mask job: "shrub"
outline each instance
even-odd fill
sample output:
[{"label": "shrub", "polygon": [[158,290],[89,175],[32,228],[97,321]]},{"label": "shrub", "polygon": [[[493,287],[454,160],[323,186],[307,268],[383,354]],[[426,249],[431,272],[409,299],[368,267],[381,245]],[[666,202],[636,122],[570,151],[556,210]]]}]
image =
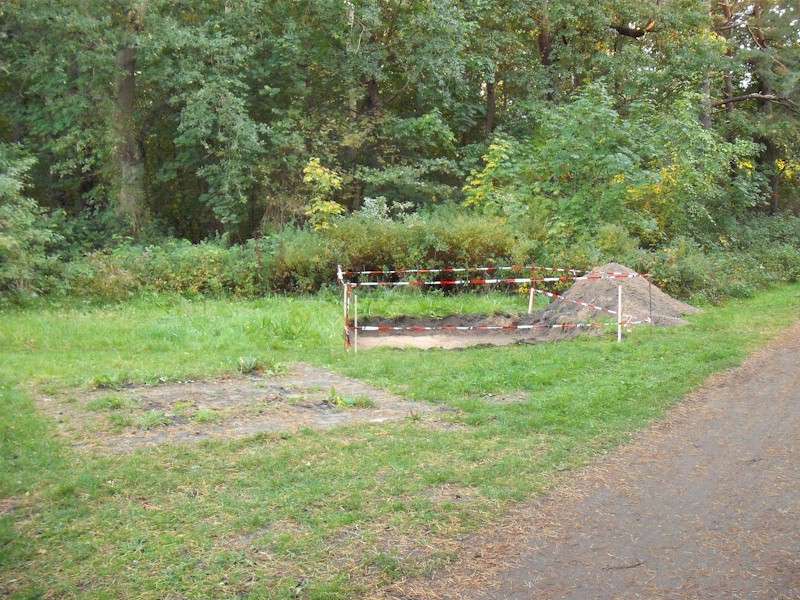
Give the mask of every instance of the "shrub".
[{"label": "shrub", "polygon": [[506,220],[469,213],[464,214],[445,208],[423,217],[401,221],[368,218],[358,215],[339,220],[335,227],[322,231],[287,230],[280,235],[269,278],[271,289],[306,292],[315,291],[326,284],[333,283],[337,264],[353,269],[378,269],[388,267],[412,268],[421,266],[438,267],[530,260],[532,256],[521,256],[529,247],[524,245],[511,225]]},{"label": "shrub", "polygon": [[58,237],[42,210],[35,201],[23,195],[26,176],[34,161],[23,155],[17,148],[0,143],[0,297],[24,297],[51,290],[57,281],[57,260],[50,252]]},{"label": "shrub", "polygon": [[[776,281],[800,281],[800,218],[788,216],[755,218],[712,243],[703,244],[684,236],[656,248],[642,249],[624,227],[614,224],[601,225],[593,236],[587,233],[567,243],[562,237],[546,241],[530,237],[530,223],[442,206],[433,211],[390,218],[390,209],[362,211],[336,221],[336,225],[324,230],[288,228],[271,237],[231,247],[217,240],[195,244],[177,239],[149,245],[122,244],[114,248],[94,251],[62,266],[47,254],[49,235],[46,226],[41,243],[31,243],[30,252],[15,263],[0,260],[0,292],[9,297],[8,273],[28,265],[24,280],[29,289],[48,293],[67,291],[76,296],[107,301],[121,300],[143,292],[175,293],[187,296],[230,296],[251,298],[272,292],[313,292],[335,283],[336,264],[356,269],[474,266],[481,264],[540,264],[587,269],[613,260],[651,274],[655,283],[673,296],[713,302],[729,297],[742,297]],[[17,275],[12,288],[18,292],[21,279]]]},{"label": "shrub", "polygon": [[106,300],[120,300],[142,291],[178,293],[189,296],[207,295],[214,296],[229,294],[240,297],[254,297],[266,293],[268,263],[272,251],[267,240],[251,240],[245,245],[229,247],[217,242],[191,243],[187,241],[173,240],[157,246],[123,245],[111,250],[93,252],[82,259],[69,264],[66,270],[69,286],[75,295]]}]

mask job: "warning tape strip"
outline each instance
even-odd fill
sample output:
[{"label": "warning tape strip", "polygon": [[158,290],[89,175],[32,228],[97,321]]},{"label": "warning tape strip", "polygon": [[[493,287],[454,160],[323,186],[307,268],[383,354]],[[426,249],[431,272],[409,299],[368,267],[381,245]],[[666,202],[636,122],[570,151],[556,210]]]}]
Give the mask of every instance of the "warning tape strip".
[{"label": "warning tape strip", "polygon": [[400,268],[384,270],[343,270],[339,266],[336,273],[341,281],[345,275],[349,277],[363,275],[373,276],[378,275],[398,275],[403,276],[409,274],[429,274],[450,273],[483,272],[492,273],[496,271],[509,271],[520,273],[527,271],[540,271],[564,273],[580,278],[592,279],[609,277],[618,278],[629,278],[641,276],[634,272],[606,272],[592,276],[591,271],[569,268],[547,267],[535,265],[527,265],[517,264],[511,265],[472,267],[451,267],[406,269]]},{"label": "warning tape strip", "polygon": [[407,269],[373,270],[346,270],[341,273],[347,276],[369,275],[418,274],[453,273],[468,272],[484,272],[505,271],[522,272],[528,270],[538,270],[552,272],[560,272],[578,275],[589,272],[588,271],[575,269],[520,265],[512,265],[510,266],[459,267]]},{"label": "warning tape strip", "polygon": [[620,272],[605,272],[597,274],[592,274],[580,276],[572,276],[564,275],[556,277],[533,278],[534,282],[562,282],[588,280],[614,279],[619,280],[641,277],[642,275],[634,272],[630,273]]},{"label": "warning tape strip", "polygon": [[464,285],[473,285],[477,286],[484,285],[509,284],[526,284],[546,282],[564,282],[584,280],[615,279],[625,279],[639,277],[639,273],[613,273],[615,274],[592,275],[577,277],[564,276],[556,277],[530,278],[480,278],[458,279],[428,280],[414,279],[407,281],[379,281],[347,282],[347,285],[354,287],[398,287],[409,286],[413,287],[432,286],[442,286],[446,287]]},{"label": "warning tape strip", "polygon": [[[459,267],[428,268],[406,269],[376,270],[344,270],[342,275],[351,276],[363,275],[422,274],[453,273],[474,272],[511,271],[520,273],[526,270],[540,267],[534,267],[523,265],[512,265],[510,266]],[[548,269],[541,268],[543,271]]]},{"label": "warning tape strip", "polygon": [[356,326],[350,325],[350,329],[354,329],[360,331],[370,331],[384,333],[399,331],[412,331],[416,332],[437,331],[446,331],[450,332],[459,331],[504,331],[523,330],[546,329],[561,329],[598,328],[603,326],[599,323],[563,323],[552,325],[539,324],[521,325],[495,326],[482,325],[470,326],[391,326],[387,325],[369,326]]},{"label": "warning tape strip", "polygon": [[349,282],[346,284],[355,287],[369,287],[420,286],[443,286],[447,287],[461,285],[488,285],[505,283],[506,284],[515,284],[530,283],[532,278],[497,278],[493,279],[477,278],[469,279],[435,280],[428,281],[419,279],[407,281],[387,282],[379,281],[357,282]]}]

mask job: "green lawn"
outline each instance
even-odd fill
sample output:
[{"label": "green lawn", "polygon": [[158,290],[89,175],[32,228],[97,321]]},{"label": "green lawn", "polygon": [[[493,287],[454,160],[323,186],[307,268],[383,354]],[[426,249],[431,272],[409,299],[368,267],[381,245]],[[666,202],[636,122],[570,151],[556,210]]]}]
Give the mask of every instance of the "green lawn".
[{"label": "green lawn", "polygon": [[[0,518],[0,593],[16,597],[147,598],[349,598],[402,577],[423,574],[452,559],[453,543],[463,534],[489,524],[511,504],[545,490],[555,472],[579,466],[652,420],[710,373],[733,365],[800,315],[800,285],[769,290],[754,298],[707,309],[681,329],[637,329],[620,345],[611,336],[541,345],[452,351],[378,350],[347,355],[342,351],[338,297],[332,293],[306,298],[270,298],[254,301],[147,298],[112,306],[66,305],[0,313],[0,499],[0,507],[15,507]],[[412,418],[399,423],[259,436],[245,440],[168,446],[121,455],[98,455],[72,450],[54,436],[54,426],[35,411],[32,390],[208,376],[236,370],[242,357],[272,364],[304,360],[389,388],[410,398],[454,407],[451,427],[433,428]],[[481,295],[448,297],[381,292],[359,298],[363,314],[436,314],[523,309],[524,296]],[[487,394],[525,393],[518,403],[499,404]]]}]

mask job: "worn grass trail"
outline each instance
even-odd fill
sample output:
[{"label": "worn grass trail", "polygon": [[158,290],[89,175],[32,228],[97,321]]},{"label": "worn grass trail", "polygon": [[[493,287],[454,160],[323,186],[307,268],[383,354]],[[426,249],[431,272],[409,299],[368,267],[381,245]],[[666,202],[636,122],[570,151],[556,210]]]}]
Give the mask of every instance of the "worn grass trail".
[{"label": "worn grass trail", "polygon": [[[353,356],[341,352],[339,308],[334,294],[305,298],[272,298],[251,302],[151,298],[103,307],[73,305],[3,313],[0,328],[0,556],[0,591],[23,598],[44,595],[90,598],[144,597],[348,598],[404,577],[422,574],[451,560],[458,537],[496,519],[511,502],[525,499],[546,488],[554,472],[579,466],[653,419],[712,372],[734,365],[800,314],[800,286],[789,286],[704,311],[682,329],[638,329],[620,346],[610,338],[582,339],[554,344],[454,351],[376,350]],[[400,423],[260,436],[240,441],[168,446],[118,456],[83,454],[67,447],[33,406],[32,389],[202,377],[235,371],[242,356],[270,364],[303,359],[384,386],[407,397],[454,407],[448,426],[433,429],[412,418]],[[384,314],[440,314],[523,308],[525,299],[497,295],[450,297],[381,294],[364,303],[364,310]]]}]

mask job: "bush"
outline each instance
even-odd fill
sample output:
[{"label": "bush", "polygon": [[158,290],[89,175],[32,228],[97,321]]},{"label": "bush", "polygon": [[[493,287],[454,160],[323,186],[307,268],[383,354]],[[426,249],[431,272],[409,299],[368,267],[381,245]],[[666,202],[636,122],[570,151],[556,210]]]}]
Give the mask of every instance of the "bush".
[{"label": "bush", "polygon": [[332,227],[319,231],[289,228],[271,237],[232,247],[217,240],[196,244],[176,239],[149,245],[122,244],[112,249],[94,251],[63,265],[45,253],[51,238],[38,208],[28,220],[29,247],[15,262],[0,261],[0,292],[8,293],[8,273],[15,273],[12,286],[16,291],[23,285],[43,293],[67,292],[79,297],[110,301],[126,299],[142,292],[177,293],[188,297],[228,295],[250,299],[271,292],[313,292],[335,283],[336,265],[356,269],[474,266],[481,264],[530,264],[531,260],[542,266],[567,266],[584,270],[613,260],[651,274],[654,282],[675,297],[715,303],[727,297],[745,297],[774,282],[800,280],[800,218],[787,216],[754,219],[713,244],[703,245],[686,237],[654,249],[641,249],[623,226],[611,224],[602,225],[595,236],[586,235],[569,244],[560,240],[547,243],[527,237],[528,224],[443,206],[434,211],[391,220],[386,211],[371,210],[338,219]]},{"label": "bush", "polygon": [[143,291],[176,293],[191,296],[205,295],[214,296],[229,294],[240,297],[255,297],[267,292],[266,275],[270,253],[269,242],[262,240],[251,240],[245,245],[228,247],[216,242],[205,242],[198,244],[173,240],[158,246],[123,245],[112,250],[93,252],[83,259],[69,264],[65,272],[70,287],[74,295],[107,300],[119,300]]},{"label": "bush", "polygon": [[440,267],[531,260],[531,256],[521,256],[526,248],[513,229],[505,220],[472,214],[460,214],[445,208],[429,216],[403,221],[365,218],[359,215],[339,220],[335,227],[322,231],[287,230],[279,236],[269,278],[270,287],[275,290],[310,292],[335,282],[336,265],[359,270],[389,268]]},{"label": "bush", "polygon": [[32,159],[26,157],[15,147],[0,143],[0,297],[21,298],[48,291],[57,281],[57,260],[51,253],[52,246],[59,240],[44,212],[35,201],[23,195],[26,176],[33,163]]}]

